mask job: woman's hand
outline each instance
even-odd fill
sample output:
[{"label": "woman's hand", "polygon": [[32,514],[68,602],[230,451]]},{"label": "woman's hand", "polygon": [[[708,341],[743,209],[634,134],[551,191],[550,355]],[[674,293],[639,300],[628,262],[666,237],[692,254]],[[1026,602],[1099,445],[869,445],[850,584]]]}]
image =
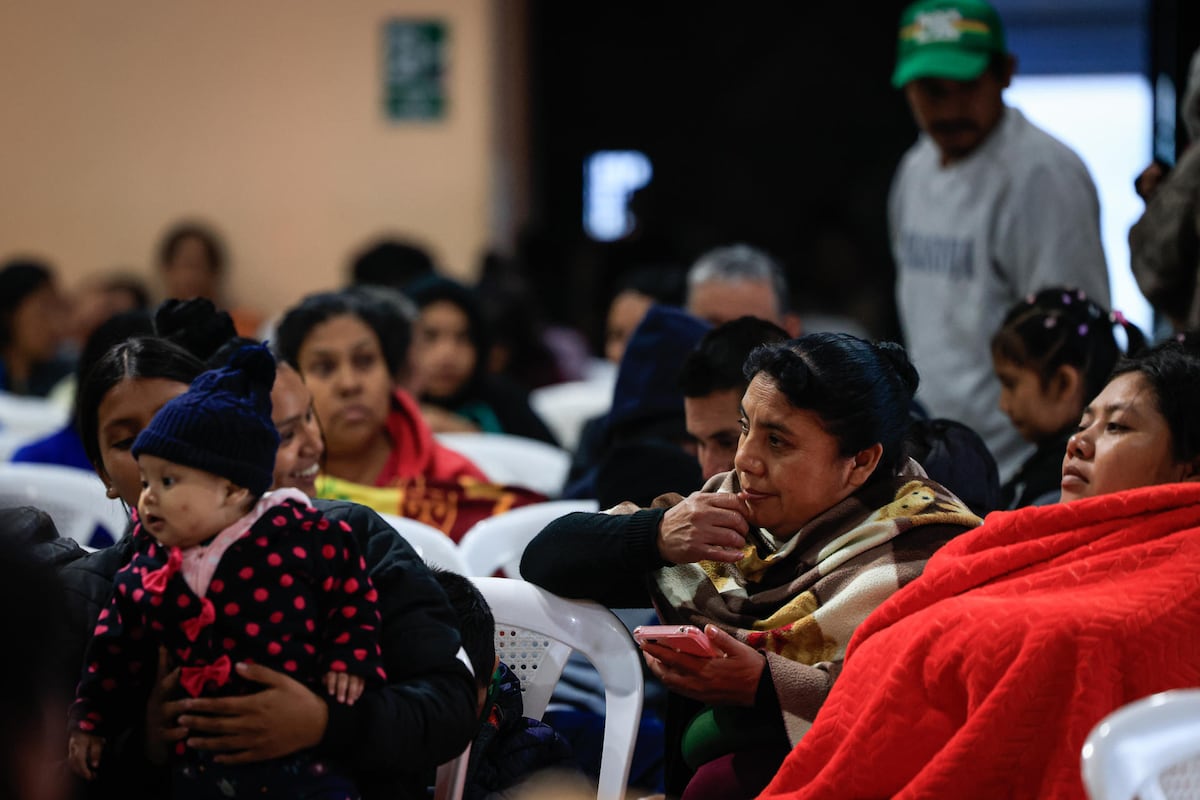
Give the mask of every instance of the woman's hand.
[{"label": "woman's hand", "polygon": [[283,756],[317,745],[323,736],[328,720],[328,709],[324,701],[304,685],[288,676],[260,665],[238,663],[235,668],[241,677],[264,685],[265,689],[250,695],[210,698],[187,698],[165,704],[164,713],[169,719],[177,715],[179,724],[188,730],[188,747],[218,753],[214,759],[217,763],[234,764],[255,762]]},{"label": "woman's hand", "polygon": [[690,563],[703,560],[735,562],[742,558],[749,525],[745,517],[745,504],[732,493],[694,492],[681,502],[666,511],[661,521],[657,541],[658,550],[663,559],[675,564]]},{"label": "woman's hand", "polygon": [[168,747],[186,737],[187,729],[179,724],[175,716],[168,716],[165,711],[166,699],[174,693],[178,686],[180,671],[178,667],[170,671],[167,650],[160,646],[156,680],[147,703],[145,719],[145,753],[149,761],[157,765],[165,764],[168,753]]},{"label": "woman's hand", "polygon": [[725,632],[710,624],[705,627],[704,633],[722,655],[714,657],[700,657],[678,652],[671,648],[647,642],[642,645],[643,656],[650,669],[668,689],[710,705],[739,706],[753,706],[766,660],[762,653],[737,640]]}]

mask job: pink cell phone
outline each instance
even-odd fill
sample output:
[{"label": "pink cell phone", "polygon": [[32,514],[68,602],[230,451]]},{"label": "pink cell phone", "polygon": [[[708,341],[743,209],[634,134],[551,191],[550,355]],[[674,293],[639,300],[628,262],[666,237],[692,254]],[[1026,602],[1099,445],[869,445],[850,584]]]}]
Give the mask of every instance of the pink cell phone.
[{"label": "pink cell phone", "polygon": [[691,625],[650,625],[637,627],[633,631],[633,637],[638,644],[653,643],[674,649],[681,652],[700,657],[716,657],[720,654],[708,638],[698,627]]}]

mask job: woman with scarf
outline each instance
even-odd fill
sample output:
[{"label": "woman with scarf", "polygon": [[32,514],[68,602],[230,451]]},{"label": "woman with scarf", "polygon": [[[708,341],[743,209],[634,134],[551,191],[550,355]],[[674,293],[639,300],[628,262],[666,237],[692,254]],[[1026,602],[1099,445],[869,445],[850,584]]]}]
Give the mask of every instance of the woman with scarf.
[{"label": "woman with scarf", "polygon": [[890,599],[859,627],[848,651],[842,675],[809,733],[789,756],[763,798],[950,797],[1059,798],[1085,800],[1079,757],[1088,732],[1105,716],[1125,704],[1162,691],[1200,685],[1200,504],[1200,359],[1173,342],[1117,366],[1104,389],[1086,407],[1063,460],[1060,504],[993,513],[981,527],[949,544],[932,558],[923,576]]},{"label": "woman with scarf", "polygon": [[422,413],[436,432],[486,432],[511,434],[557,444],[551,432],[529,405],[527,393],[501,376],[491,374],[488,368],[490,345],[481,303],[470,289],[452,280],[440,277],[427,277],[406,288],[406,292],[421,312],[415,322],[411,356],[412,382],[422,404]]},{"label": "woman with scarf", "polygon": [[850,635],[870,612],[919,574],[934,550],[980,521],[956,497],[931,480],[901,450],[918,376],[899,345],[870,343],[846,334],[819,333],[755,349],[745,367],[751,381],[742,401],[741,434],[733,471],[716,476],[690,497],[663,496],[641,511],[627,503],[599,514],[571,514],[549,525],[527,548],[520,569],[526,578],[564,596],[592,598],[613,607],[640,607],[652,601],[664,623],[700,626],[721,657],[696,657],[654,644],[643,645],[648,666],[672,692],[668,710],[667,792],[688,797],[752,797],[767,784],[790,749],[806,731],[836,679]]}]

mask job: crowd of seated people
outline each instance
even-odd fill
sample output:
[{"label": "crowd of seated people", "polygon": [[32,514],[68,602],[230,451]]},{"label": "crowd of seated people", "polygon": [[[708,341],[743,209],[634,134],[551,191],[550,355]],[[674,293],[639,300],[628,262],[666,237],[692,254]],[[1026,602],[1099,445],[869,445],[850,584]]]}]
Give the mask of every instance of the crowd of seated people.
[{"label": "crowd of seated people", "polygon": [[[1078,761],[1085,737],[1108,714],[1149,694],[1200,685],[1200,584],[1200,352],[1193,335],[1156,343],[1110,306],[1094,247],[1092,194],[1073,154],[1000,100],[1014,68],[997,15],[984,0],[919,0],[903,13],[895,76],[923,133],[903,162],[889,201],[902,328],[910,346],[803,327],[784,265],[753,243],[733,242],[675,259],[691,269],[632,264],[612,297],[604,353],[617,378],[599,386],[609,410],[585,425],[562,496],[598,500],[600,512],[567,514],[530,535],[516,579],[689,631],[697,650],[641,639],[647,700],[630,789],[669,798],[1084,797]],[[443,433],[504,434],[556,443],[528,396],[548,380],[583,374],[546,338],[541,313],[496,267],[478,288],[452,278],[414,241],[381,240],[352,255],[348,286],[329,285],[281,308],[234,306],[226,286],[229,248],[208,224],[185,220],[161,237],[156,267],[167,298],[151,310],[147,290],[123,268],[66,291],[49,262],[22,256],[0,266],[0,399],[58,407],[63,417],[4,457],[88,472],[129,514],[125,535],[79,547],[35,509],[0,508],[0,561],[13,575],[10,606],[33,593],[46,598],[13,632],[31,654],[9,665],[0,794],[33,797],[188,797],[209,791],[287,796],[303,789],[364,798],[429,797],[436,769],[472,744],[467,797],[518,797],[534,771],[553,769],[536,791],[573,793],[601,759],[596,719],[521,717],[520,681],[490,646],[493,618],[468,578],[433,572],[385,516],[416,518],[457,542],[480,520],[550,498],[525,486],[502,484],[440,438]],[[579,709],[604,705],[595,676],[569,671]],[[1192,292],[1153,295],[1175,326],[1183,326]],[[928,355],[937,339],[963,368],[951,376]],[[515,311],[525,322],[520,335],[490,327]],[[199,486],[204,505],[179,501]]]}]

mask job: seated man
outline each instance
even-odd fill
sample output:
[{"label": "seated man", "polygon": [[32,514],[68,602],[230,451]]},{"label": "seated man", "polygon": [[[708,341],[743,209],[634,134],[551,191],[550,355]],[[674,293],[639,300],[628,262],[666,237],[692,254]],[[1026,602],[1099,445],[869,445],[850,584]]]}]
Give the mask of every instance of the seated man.
[{"label": "seated man", "polygon": [[746,316],[722,324],[708,332],[683,362],[678,382],[684,396],[684,409],[687,431],[694,443],[704,481],[732,469],[740,431],[739,421],[742,396],[749,383],[744,374],[743,367],[749,354],[759,345],[784,341],[789,338],[786,331],[768,320]]}]

